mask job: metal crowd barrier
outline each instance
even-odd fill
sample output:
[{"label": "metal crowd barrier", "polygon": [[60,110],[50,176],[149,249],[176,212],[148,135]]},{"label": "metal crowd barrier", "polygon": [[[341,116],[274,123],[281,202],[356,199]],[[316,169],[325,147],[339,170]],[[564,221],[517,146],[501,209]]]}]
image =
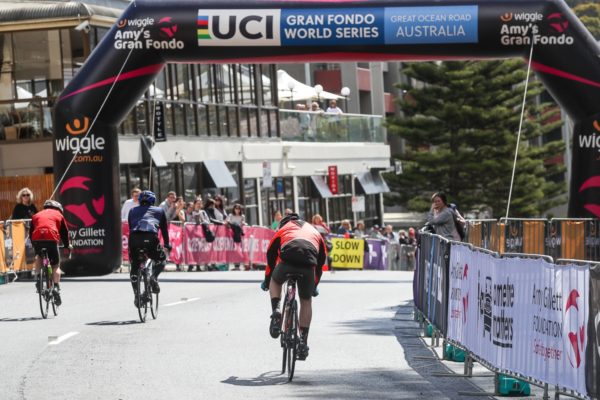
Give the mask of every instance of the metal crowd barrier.
[{"label": "metal crowd barrier", "polygon": [[[448,318],[448,286],[451,244],[455,243],[437,235],[425,233],[421,235],[418,250],[417,268],[415,272],[414,295],[414,319],[419,322],[425,336],[431,336],[432,346],[439,346],[439,338],[443,339],[443,359],[446,359],[446,345],[449,344],[465,351],[464,374],[453,374],[457,377],[473,377],[473,361],[477,361],[483,366],[494,373],[495,393],[486,395],[499,395],[498,386],[500,375],[506,375],[542,388],[543,392],[542,399],[550,400],[549,389],[554,390],[556,400],[562,395],[579,399],[597,399],[570,389],[552,385],[529,376],[494,365],[471,352],[461,344],[447,338]],[[510,252],[501,253],[492,249],[480,248],[470,243],[493,244],[492,239],[494,230],[499,237],[515,239],[522,235],[530,240],[529,245],[525,240],[510,242],[513,246],[521,249],[540,250],[540,242],[548,244],[541,233],[547,228],[540,220],[511,221],[507,220],[499,222],[489,220],[477,221],[469,226],[470,242],[461,244],[496,257],[509,258],[513,257],[537,259],[543,259],[556,265],[578,265],[590,267],[590,296],[594,298],[592,293],[600,293],[600,262],[594,262],[578,259],[554,258],[550,255],[532,253]],[[591,245],[587,238],[597,238],[598,220],[576,220],[556,219],[548,222],[556,229],[560,229],[572,242],[586,237],[586,246]],[[559,242],[555,241],[551,248],[560,250],[555,254],[591,254],[596,257],[596,253],[583,252],[581,243]],[[596,325],[596,343],[587,344],[592,346],[597,345],[600,353],[600,301],[592,300],[590,304],[589,317]],[[600,391],[600,376],[592,377],[588,374],[588,391],[597,395]],[[585,367],[595,371],[598,365]]]},{"label": "metal crowd barrier", "polygon": [[523,253],[545,255],[550,256],[554,259],[562,258],[595,261],[600,261],[600,220],[584,218],[580,219],[565,218],[541,219],[533,219],[503,218],[498,221],[489,219],[483,220],[467,220],[467,234],[465,241],[479,248],[483,248],[501,253]]},{"label": "metal crowd barrier", "polygon": [[35,257],[34,250],[29,239],[29,231],[31,219],[25,220],[7,220],[1,223],[0,236],[0,275],[5,282],[9,280],[12,275],[14,281],[20,273],[28,273],[33,270]]}]

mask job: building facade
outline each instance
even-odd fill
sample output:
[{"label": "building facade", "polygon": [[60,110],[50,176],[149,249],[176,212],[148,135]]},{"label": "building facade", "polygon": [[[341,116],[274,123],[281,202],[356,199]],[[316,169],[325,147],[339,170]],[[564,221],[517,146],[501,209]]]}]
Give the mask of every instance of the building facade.
[{"label": "building facade", "polygon": [[[269,225],[275,210],[294,209],[306,219],[319,212],[333,228],[343,219],[364,219],[370,224],[381,223],[383,215],[382,193],[388,190],[379,173],[390,168],[390,150],[387,144],[382,115],[346,114],[336,120],[323,113],[281,109],[277,96],[277,71],[275,65],[239,65],[168,64],[122,123],[119,130],[120,190],[122,202],[126,199],[132,187],[151,188],[162,199],[171,189],[190,201],[198,195],[224,194],[231,203],[244,204],[247,221],[251,224]],[[2,47],[2,65],[0,73],[0,176],[49,174],[53,172],[52,148],[53,134],[52,108],[56,99],[129,3],[123,1],[52,2],[0,2],[0,43]],[[14,193],[2,194],[2,200],[13,200]],[[327,180],[337,176],[337,185],[328,185]],[[164,132],[167,141],[154,140]]]}]

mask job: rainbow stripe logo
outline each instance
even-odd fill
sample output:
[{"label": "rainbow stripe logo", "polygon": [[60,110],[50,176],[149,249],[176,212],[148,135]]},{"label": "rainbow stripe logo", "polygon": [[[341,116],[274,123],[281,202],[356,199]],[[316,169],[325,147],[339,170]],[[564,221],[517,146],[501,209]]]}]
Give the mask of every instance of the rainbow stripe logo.
[{"label": "rainbow stripe logo", "polygon": [[209,16],[207,15],[198,15],[197,22],[197,36],[198,40],[208,40],[212,39],[212,38],[209,32]]}]

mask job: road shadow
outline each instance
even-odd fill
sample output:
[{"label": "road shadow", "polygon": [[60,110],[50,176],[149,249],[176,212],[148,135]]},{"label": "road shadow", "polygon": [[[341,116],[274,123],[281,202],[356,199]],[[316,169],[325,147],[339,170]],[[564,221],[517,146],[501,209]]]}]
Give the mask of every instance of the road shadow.
[{"label": "road shadow", "polygon": [[128,320],[126,321],[101,321],[86,323],[86,325],[95,326],[123,326],[137,324],[142,323],[138,320]]},{"label": "road shadow", "polygon": [[245,378],[234,376],[229,377],[225,380],[221,381],[223,383],[238,386],[249,386],[253,387],[262,386],[269,386],[280,385],[289,383],[288,381],[287,374],[283,375],[278,371],[270,371],[259,375],[258,377],[250,378]]},{"label": "road shadow", "polygon": [[41,320],[44,318],[40,317],[23,317],[19,318],[0,318],[0,322],[19,322],[36,321]]}]

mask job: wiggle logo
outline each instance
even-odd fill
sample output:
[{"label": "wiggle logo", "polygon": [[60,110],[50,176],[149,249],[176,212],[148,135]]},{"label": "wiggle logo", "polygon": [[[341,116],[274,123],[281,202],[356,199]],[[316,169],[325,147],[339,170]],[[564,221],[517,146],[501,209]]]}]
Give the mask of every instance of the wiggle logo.
[{"label": "wiggle logo", "polygon": [[127,19],[122,19],[118,21],[117,26],[120,30],[121,29],[127,26]]},{"label": "wiggle logo", "polygon": [[68,212],[67,217],[71,214],[77,218],[79,223],[73,223],[67,218],[68,223],[71,228],[79,227],[82,223],[84,227],[90,227],[96,223],[104,213],[105,209],[105,199],[103,194],[98,199],[94,199],[88,184],[93,180],[91,178],[83,176],[75,176],[65,181],[60,190],[61,195],[65,194],[70,197],[75,197],[76,201],[81,201],[81,203],[76,203],[66,204],[64,208]]},{"label": "wiggle logo", "polygon": [[553,13],[548,16],[547,19],[549,22],[550,27],[556,31],[558,33],[564,33],[567,29],[569,27],[569,23],[567,19],[560,13]]},{"label": "wiggle logo", "polygon": [[500,18],[502,22],[510,22],[513,18],[513,13],[508,13],[508,12],[501,15]]},{"label": "wiggle logo", "polygon": [[600,122],[598,120],[594,120],[594,122],[592,124],[593,128],[598,132],[600,132]]},{"label": "wiggle logo", "polygon": [[178,29],[178,25],[172,23],[172,18],[169,16],[165,17],[164,17],[159,20],[158,25],[160,32],[161,36],[168,38],[173,38]]},{"label": "wiggle logo", "polygon": [[79,118],[74,118],[72,122],[72,125],[69,123],[66,124],[65,128],[69,134],[74,135],[79,135],[85,133],[86,133],[89,128],[89,118],[84,116],[83,121],[83,122],[78,119]]},{"label": "wiggle logo", "polygon": [[578,304],[578,300],[580,296],[577,290],[573,288],[567,298],[565,309],[565,326],[568,332],[567,336],[570,346],[570,350],[566,353],[570,363],[573,368],[579,368],[583,359],[582,355],[585,351],[585,322],[582,313],[583,310],[580,310]]}]

